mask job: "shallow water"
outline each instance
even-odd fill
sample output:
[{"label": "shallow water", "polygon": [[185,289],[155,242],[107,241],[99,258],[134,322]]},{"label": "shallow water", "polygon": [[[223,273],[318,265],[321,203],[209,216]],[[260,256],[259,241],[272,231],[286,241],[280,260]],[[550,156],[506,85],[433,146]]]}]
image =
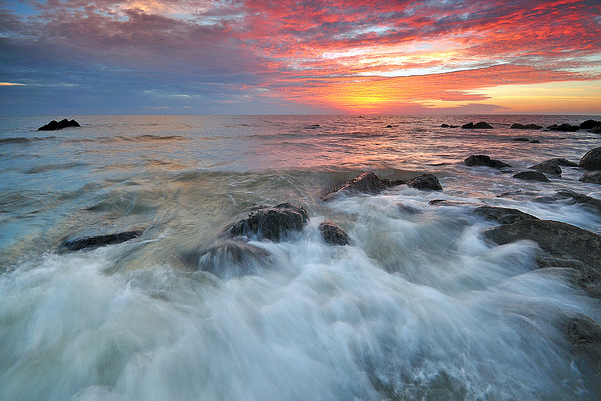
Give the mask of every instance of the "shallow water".
[{"label": "shallow water", "polygon": [[[582,314],[601,322],[598,304],[564,279],[536,271],[537,244],[526,241],[496,247],[484,241],[481,231],[495,225],[472,214],[470,205],[432,206],[431,199],[448,199],[517,208],[542,218],[567,222],[600,233],[601,215],[581,205],[536,202],[538,198],[566,188],[601,199],[600,186],[578,182],[583,171],[567,167],[548,184],[515,180],[510,175],[551,157],[563,157],[576,162],[587,150],[598,146],[600,137],[583,131],[572,133],[509,130],[510,123],[581,123],[586,116],[323,116],[165,117],[76,116],[83,128],[49,132],[34,131],[50,119],[43,117],[3,118],[0,123],[0,288],[0,400],[329,400],[595,400],[599,397],[582,361],[575,357],[561,321],[567,316]],[[217,235],[247,207],[257,203],[274,204],[287,201],[306,208],[311,219],[306,229],[279,242],[249,241],[269,256],[215,259],[222,266],[218,276],[198,269],[187,257],[216,243]],[[445,191],[433,193],[397,186],[377,196],[340,197],[327,203],[320,199],[330,188],[368,169],[384,178],[407,179],[425,171],[438,175]],[[57,251],[63,239],[133,230],[146,230],[139,239],[94,250],[62,254]],[[317,229],[320,221],[331,218],[350,233],[351,246],[325,245]],[[513,164],[512,172],[466,167],[462,159],[478,152]],[[459,124],[484,120],[493,124],[495,130],[440,129],[440,123]],[[540,140],[538,144],[513,141],[522,136]]]}]

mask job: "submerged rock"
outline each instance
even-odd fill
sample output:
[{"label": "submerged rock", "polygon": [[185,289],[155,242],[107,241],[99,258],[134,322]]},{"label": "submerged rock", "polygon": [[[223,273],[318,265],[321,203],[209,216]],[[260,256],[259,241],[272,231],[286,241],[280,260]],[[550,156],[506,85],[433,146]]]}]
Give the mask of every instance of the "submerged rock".
[{"label": "submerged rock", "polygon": [[406,183],[410,187],[422,190],[442,191],[443,189],[437,177],[431,174],[423,174],[418,176]]},{"label": "submerged rock", "polygon": [[529,181],[546,182],[550,182],[550,180],[542,173],[538,171],[524,171],[526,172],[521,172],[514,175],[513,174],[513,178],[515,178]]},{"label": "submerged rock", "polygon": [[38,131],[45,131],[58,130],[69,127],[80,127],[79,123],[73,119],[71,120],[64,119],[58,122],[55,120],[50,121],[49,123],[39,128],[38,127]]},{"label": "submerged rock", "polygon": [[551,161],[547,161],[540,163],[529,167],[529,169],[535,170],[544,173],[557,175],[561,175],[562,171],[558,164]]},{"label": "submerged rock", "polygon": [[581,159],[579,163],[579,167],[592,171],[596,171],[601,170],[601,147],[597,147],[588,151]]},{"label": "submerged rock", "polygon": [[592,209],[597,212],[601,212],[601,200],[593,198],[584,194],[580,194],[570,190],[561,190],[557,191],[555,195],[551,197],[545,197],[537,198],[536,201],[544,203],[547,203],[564,200],[568,200],[570,204],[581,204]]},{"label": "submerged rock", "polygon": [[130,231],[104,235],[65,240],[59,247],[59,252],[72,252],[82,250],[90,250],[109,245],[114,245],[125,242],[138,237],[143,233],[140,229],[135,231]]},{"label": "submerged rock", "polygon": [[517,221],[531,219],[538,220],[538,218],[534,216],[529,214],[513,208],[509,208],[489,206],[480,206],[473,210],[473,213],[487,219],[493,220],[499,223],[504,224],[509,224],[513,223]]},{"label": "submerged rock", "polygon": [[596,171],[588,173],[584,173],[582,177],[579,180],[579,181],[587,183],[601,184],[601,171]]},{"label": "submerged rock", "polygon": [[486,155],[472,155],[467,157],[464,161],[467,166],[485,166],[499,169],[508,167],[512,166],[499,160],[492,159]]},{"label": "submerged rock", "polygon": [[349,180],[345,183],[329,191],[323,198],[323,200],[330,200],[340,192],[344,192],[348,194],[357,194],[362,193],[376,195],[385,190],[387,186],[375,173],[370,171],[362,174]]},{"label": "submerged rock", "polygon": [[485,122],[482,121],[475,124],[471,122],[467,124],[462,125],[461,128],[466,129],[493,129],[493,127],[489,124]]},{"label": "submerged rock", "polygon": [[250,208],[246,217],[233,224],[226,232],[229,237],[249,236],[255,236],[261,239],[268,239],[274,241],[278,241],[284,236],[293,231],[301,231],[309,219],[308,215],[305,209],[288,203],[284,203],[274,206],[261,205]]},{"label": "submerged rock", "polygon": [[514,129],[532,130],[536,130],[544,128],[535,124],[530,124],[524,125],[517,123],[515,123],[509,128]]},{"label": "submerged rock", "polygon": [[348,245],[350,242],[350,238],[348,234],[331,220],[326,220],[319,224],[319,229],[326,243],[334,245]]},{"label": "submerged rock", "polygon": [[560,166],[573,167],[578,167],[578,163],[572,162],[564,158],[553,158],[543,162],[546,163],[553,163]]}]

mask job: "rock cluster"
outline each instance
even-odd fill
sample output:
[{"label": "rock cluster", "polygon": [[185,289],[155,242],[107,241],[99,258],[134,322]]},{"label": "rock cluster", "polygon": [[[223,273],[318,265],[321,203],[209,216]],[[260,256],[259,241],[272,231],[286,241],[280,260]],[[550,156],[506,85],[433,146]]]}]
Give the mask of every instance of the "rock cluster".
[{"label": "rock cluster", "polygon": [[475,124],[472,122],[465,124],[460,127],[463,129],[493,129],[493,127],[489,124],[486,122],[482,121]]},{"label": "rock cluster", "polygon": [[53,120],[39,128],[38,127],[38,131],[47,131],[58,130],[69,127],[80,127],[79,123],[73,119],[71,120],[64,119],[60,121]]},{"label": "rock cluster", "polygon": [[517,123],[513,123],[510,128],[513,129],[532,130],[536,130],[541,129],[544,127],[534,124],[528,124],[524,125]]}]

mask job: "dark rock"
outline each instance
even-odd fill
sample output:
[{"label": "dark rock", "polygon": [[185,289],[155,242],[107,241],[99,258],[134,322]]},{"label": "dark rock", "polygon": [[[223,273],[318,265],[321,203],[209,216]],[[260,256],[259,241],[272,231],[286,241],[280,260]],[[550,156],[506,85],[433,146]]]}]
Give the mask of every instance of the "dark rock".
[{"label": "dark rock", "polygon": [[474,209],[473,213],[487,219],[493,220],[501,224],[509,224],[513,223],[517,221],[528,219],[538,219],[537,217],[513,208],[509,208],[489,206],[482,206]]},{"label": "dark rock", "polygon": [[579,180],[579,181],[587,183],[601,184],[601,171],[596,171],[588,173],[584,173],[582,177]]},{"label": "dark rock", "polygon": [[560,125],[554,124],[546,128],[551,131],[571,132],[575,132],[579,130],[579,126],[575,126],[565,123]]},{"label": "dark rock", "polygon": [[579,128],[582,129],[591,129],[599,125],[601,125],[601,121],[597,121],[595,120],[589,119],[580,124]]},{"label": "dark rock", "polygon": [[550,180],[542,173],[538,171],[524,171],[526,172],[521,172],[514,175],[513,174],[513,178],[515,178],[530,181],[546,182],[550,182]]},{"label": "dark rock", "polygon": [[442,187],[438,179],[434,175],[430,174],[423,174],[418,176],[407,182],[407,186],[421,190],[425,190],[442,191]]},{"label": "dark rock", "polygon": [[555,163],[551,161],[546,161],[529,167],[529,169],[535,170],[544,173],[557,175],[561,175],[562,171],[560,167]]},{"label": "dark rock", "polygon": [[392,128],[393,126],[389,124],[385,127],[388,128]]},{"label": "dark rock", "polygon": [[601,212],[601,200],[593,198],[584,194],[580,194],[570,190],[561,190],[556,192],[555,196],[551,197],[543,198],[539,198],[535,200],[547,203],[562,200],[569,200],[571,204],[581,204],[592,209],[597,212]]},{"label": "dark rock", "polygon": [[492,159],[486,155],[472,155],[464,160],[465,164],[469,166],[486,166],[499,169],[508,167],[512,166],[499,160]]},{"label": "dark rock", "polygon": [[340,227],[330,220],[326,220],[319,224],[319,229],[326,243],[334,245],[348,245],[350,242],[350,238],[348,234]]},{"label": "dark rock", "polygon": [[535,124],[530,124],[524,125],[517,123],[515,123],[509,128],[514,129],[519,129],[534,130],[541,129],[542,127]]},{"label": "dark rock", "polygon": [[439,127],[444,128],[450,128],[450,125],[449,125],[445,123],[444,123]]},{"label": "dark rock", "polygon": [[429,201],[429,205],[436,206],[481,206],[481,204],[471,202],[461,201],[457,201],[441,199],[434,199]]},{"label": "dark rock", "polygon": [[520,142],[529,142],[530,140],[529,138],[523,137],[515,137],[514,136],[513,141]]},{"label": "dark rock", "polygon": [[493,127],[487,123],[485,122],[479,122],[475,124],[471,122],[462,126],[461,127],[461,128],[466,129],[492,129]]},{"label": "dark rock", "polygon": [[597,171],[601,170],[601,147],[597,147],[588,151],[581,159],[579,162],[579,167],[592,171]]},{"label": "dark rock", "polygon": [[572,162],[564,158],[553,158],[546,161],[544,162],[552,163],[556,164],[560,166],[573,167],[578,167],[578,164],[574,162]]},{"label": "dark rock", "polygon": [[589,132],[594,133],[601,134],[601,124],[598,125],[589,130]]},{"label": "dark rock", "polygon": [[351,179],[342,185],[333,189],[327,194],[323,198],[324,201],[330,200],[340,192],[344,192],[348,194],[355,194],[362,193],[375,195],[386,189],[387,185],[383,183],[381,179],[373,172],[367,172]]},{"label": "dark rock", "polygon": [[59,248],[59,252],[72,252],[82,250],[92,250],[100,247],[122,243],[138,237],[142,234],[142,231],[128,231],[119,233],[74,239],[65,240]]},{"label": "dark rock", "polygon": [[555,221],[527,219],[510,224],[506,224],[484,231],[485,236],[489,239],[500,245],[520,240],[531,240],[537,242],[542,249],[554,256],[562,258],[576,259],[595,269],[601,269],[601,235],[591,232],[569,224]]},{"label": "dark rock", "polygon": [[58,122],[54,120],[53,120],[47,124],[39,128],[38,127],[38,131],[45,131],[58,130],[69,127],[80,127],[80,124],[76,121],[72,119],[73,120],[62,119],[64,120],[62,120]]},{"label": "dark rock", "polygon": [[395,180],[386,178],[382,178],[381,181],[387,188],[396,186],[406,184],[406,181],[401,179]]},{"label": "dark rock", "polygon": [[536,139],[533,139],[529,140],[529,143],[540,143],[540,141]]},{"label": "dark rock", "polygon": [[295,231],[300,231],[308,221],[308,215],[305,209],[288,203],[283,203],[272,207],[270,206],[262,205],[250,208],[246,217],[237,222],[227,230],[227,235],[231,237],[246,236],[277,241],[290,232]]}]

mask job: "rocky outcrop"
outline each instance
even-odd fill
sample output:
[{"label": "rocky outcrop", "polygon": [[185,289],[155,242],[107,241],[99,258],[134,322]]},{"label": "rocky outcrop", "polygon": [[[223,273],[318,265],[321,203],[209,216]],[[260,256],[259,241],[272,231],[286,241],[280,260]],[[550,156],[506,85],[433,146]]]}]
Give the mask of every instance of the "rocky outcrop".
[{"label": "rocky outcrop", "polygon": [[467,166],[485,166],[499,169],[504,168],[511,167],[511,165],[498,160],[492,159],[486,155],[472,155],[467,157],[464,161]]},{"label": "rocky outcrop", "polygon": [[515,123],[509,128],[513,129],[532,130],[536,130],[544,128],[535,124],[530,124],[524,125],[517,123]]},{"label": "rocky outcrop", "polygon": [[457,128],[460,126],[455,125],[451,125],[444,123],[439,127],[444,128]]},{"label": "rocky outcrop", "polygon": [[540,163],[529,167],[529,169],[535,170],[544,173],[557,175],[561,175],[562,171],[558,164],[551,161],[547,161]]},{"label": "rocky outcrop", "polygon": [[546,130],[552,131],[571,132],[575,132],[579,130],[579,126],[575,126],[570,124],[565,123],[560,125],[554,124],[550,126],[546,128],[548,129]]},{"label": "rocky outcrop", "polygon": [[579,181],[587,183],[601,184],[601,171],[593,171],[595,172],[585,173],[579,180]]},{"label": "rocky outcrop", "polygon": [[42,126],[42,127],[38,128],[38,131],[47,131],[58,130],[69,127],[80,127],[79,123],[73,119],[71,120],[64,119],[58,122],[55,120],[50,121],[48,124]]},{"label": "rocky outcrop", "polygon": [[579,127],[581,129],[591,129],[597,126],[601,125],[601,121],[597,121],[595,120],[589,119],[580,124]]},{"label": "rocky outcrop", "polygon": [[591,232],[569,224],[555,221],[527,219],[504,225],[484,231],[484,235],[489,239],[500,245],[520,240],[531,240],[537,242],[543,250],[556,257],[580,260],[586,265],[596,269],[601,269],[601,235]]},{"label": "rocky outcrop", "polygon": [[278,241],[283,237],[294,231],[301,231],[308,220],[308,215],[305,209],[288,203],[283,203],[275,206],[259,205],[248,209],[247,216],[234,223],[226,232],[226,236],[231,238],[244,236],[249,237],[254,237],[258,239],[266,239],[274,241]]},{"label": "rocky outcrop", "polygon": [[524,171],[513,175],[513,178],[530,181],[545,182],[550,182],[550,181],[542,172],[536,171]]},{"label": "rocky outcrop", "polygon": [[513,208],[509,208],[489,206],[480,206],[473,210],[473,213],[484,218],[495,221],[501,224],[510,224],[518,221],[523,220],[531,219],[538,220],[538,218],[534,216],[529,214]]},{"label": "rocky outcrop", "polygon": [[142,234],[142,230],[137,230],[135,231],[129,231],[111,234],[88,237],[64,240],[59,248],[59,252],[63,253],[68,252],[73,252],[81,250],[92,250],[100,247],[119,244],[136,238]]},{"label": "rocky outcrop", "polygon": [[592,171],[601,171],[601,147],[597,147],[588,151],[581,159],[579,163],[579,167]]},{"label": "rocky outcrop", "polygon": [[601,134],[601,124],[598,125],[589,130],[589,132],[594,133]]},{"label": "rocky outcrop", "polygon": [[319,229],[322,235],[325,242],[329,244],[342,246],[350,244],[350,238],[348,234],[331,220],[326,220],[319,224]]},{"label": "rocky outcrop", "polygon": [[493,129],[493,127],[489,124],[485,122],[482,121],[475,124],[471,122],[467,124],[462,125],[461,128],[464,129]]},{"label": "rocky outcrop", "polygon": [[386,185],[382,181],[374,172],[367,172],[349,180],[345,183],[329,191],[322,199],[326,201],[333,199],[337,194],[342,192],[351,195],[362,193],[373,195],[377,195],[382,191],[386,189]]},{"label": "rocky outcrop", "polygon": [[560,166],[573,167],[578,167],[578,163],[572,162],[564,158],[553,158],[543,162],[546,163],[553,163]]},{"label": "rocky outcrop", "polygon": [[407,186],[421,190],[438,191],[442,191],[443,189],[437,177],[431,174],[423,174],[418,176],[407,182]]}]

